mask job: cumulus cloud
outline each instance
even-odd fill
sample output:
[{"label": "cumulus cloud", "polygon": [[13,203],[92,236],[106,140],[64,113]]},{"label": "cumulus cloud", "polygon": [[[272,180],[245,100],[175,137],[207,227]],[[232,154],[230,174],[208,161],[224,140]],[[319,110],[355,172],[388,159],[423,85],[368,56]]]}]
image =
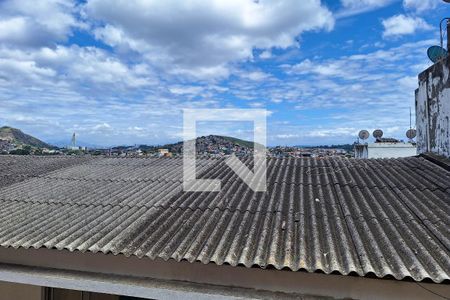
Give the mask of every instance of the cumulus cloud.
[{"label": "cumulus cloud", "polygon": [[[412,104],[417,72],[427,67],[425,51],[431,40],[390,49],[388,39],[383,50],[366,48],[360,50],[359,54],[347,56],[307,57],[305,52],[295,57],[303,49],[282,49],[298,46],[298,38],[304,31],[332,29],[334,16],[317,0],[252,1],[248,0],[213,1],[124,1],[88,0],[77,4],[68,0],[43,0],[39,2],[0,0],[0,114],[2,122],[36,133],[50,141],[56,136],[65,136],[69,139],[74,130],[86,139],[103,145],[145,143],[152,144],[178,140],[181,132],[181,112],[183,108],[268,107],[279,122],[283,111],[289,111],[294,124],[269,124],[273,139],[284,143],[338,141],[353,136],[358,129],[380,126],[384,129],[397,127],[404,134],[398,118]],[[348,15],[388,5],[390,1],[355,1],[343,0],[342,5]],[[66,43],[76,29],[85,30],[81,39],[88,35],[89,46]],[[408,4],[409,14],[421,10]],[[428,27],[419,23],[415,31]],[[282,61],[285,65],[277,70],[277,64]]]},{"label": "cumulus cloud", "polygon": [[112,129],[111,125],[107,124],[109,123],[103,122],[105,123],[98,124],[92,127],[92,129],[94,132],[98,132],[103,133],[110,132]]},{"label": "cumulus cloud", "polygon": [[331,12],[318,1],[314,0],[297,1],[293,0],[270,0],[252,1],[248,0],[210,1],[195,0],[182,2],[173,0],[161,1],[89,0],[85,8],[86,15],[105,24],[95,29],[96,37],[108,44],[124,51],[132,51],[142,54],[148,61],[165,66],[169,65],[173,72],[180,74],[185,73],[194,76],[210,77],[217,75],[226,76],[227,63],[245,60],[252,57],[254,48],[267,49],[272,47],[285,48],[297,45],[296,37],[304,31],[322,29],[332,29],[334,20]]},{"label": "cumulus cloud", "polygon": [[[280,139],[291,133],[302,133],[293,142],[300,143],[300,141],[320,143],[320,139],[340,144],[343,140],[350,141],[360,129],[367,129],[379,127],[386,131],[389,127],[393,129],[391,136],[402,138],[409,125],[409,108],[414,106],[414,90],[418,87],[417,78],[418,73],[430,65],[424,53],[433,40],[424,40],[419,42],[405,43],[397,47],[367,50],[363,53],[324,59],[320,57],[310,58],[291,65],[287,64],[280,66],[287,74],[281,85],[276,82],[268,84],[263,94],[256,95],[250,94],[256,99],[278,99],[282,101],[282,105],[294,108],[298,114],[295,120],[295,125],[286,125],[270,128],[276,133],[273,138]],[[318,116],[310,112],[320,110]],[[252,93],[253,89],[247,88],[248,93]]]},{"label": "cumulus cloud", "polygon": [[258,81],[267,80],[270,76],[269,74],[261,71],[253,71],[249,72],[244,72],[240,74],[240,77],[246,79],[248,79],[254,81]]},{"label": "cumulus cloud", "polygon": [[403,0],[403,5],[405,9],[413,10],[419,13],[436,8],[439,1],[435,0]]},{"label": "cumulus cloud", "polygon": [[272,52],[270,50],[266,50],[262,52],[259,56],[259,58],[264,59],[268,59],[272,57]]},{"label": "cumulus cloud", "polygon": [[311,137],[324,137],[322,138],[329,137],[347,137],[356,136],[358,131],[356,128],[352,127],[338,127],[336,128],[318,129],[310,131],[311,132],[306,133],[306,136]]},{"label": "cumulus cloud", "polygon": [[119,88],[133,88],[149,86],[156,84],[157,80],[147,65],[139,64],[126,64],[105,51],[94,47],[82,47],[74,46],[57,46],[53,48],[44,47],[36,51],[13,50],[6,48],[0,48],[0,77],[10,84],[18,85],[30,83],[31,78],[35,84],[43,84],[50,79],[54,83],[63,81],[74,86],[81,85],[93,88],[99,88],[103,85],[109,85],[111,90],[115,90]]},{"label": "cumulus cloud", "polygon": [[287,139],[298,138],[299,136],[299,134],[278,134],[277,133],[276,138],[281,139]]},{"label": "cumulus cloud", "polygon": [[384,28],[383,37],[397,37],[403,35],[413,34],[417,31],[422,30],[429,30],[433,27],[424,20],[422,18],[403,15],[404,14],[400,14],[391,17],[382,21],[382,24]]},{"label": "cumulus cloud", "polygon": [[428,65],[423,65],[420,70],[411,70],[412,63],[407,65],[398,63],[408,61],[417,63],[418,62],[432,40],[424,40],[416,43],[405,43],[400,46],[384,50],[377,50],[362,54],[357,54],[324,60],[318,59],[314,60],[306,59],[297,64],[289,65],[288,64],[281,66],[285,72],[292,75],[296,74],[303,75],[312,75],[320,79],[329,79],[336,78],[348,81],[354,84],[356,81],[376,81],[386,76],[382,73],[386,73],[393,77],[404,78],[405,82],[410,81],[412,77],[399,76],[399,72],[412,72],[416,73],[423,70]]},{"label": "cumulus cloud", "polygon": [[418,86],[418,80],[417,76],[406,76],[397,80],[397,81],[400,85],[401,86],[408,90],[415,90]]},{"label": "cumulus cloud", "polygon": [[53,69],[45,67],[41,67],[37,65],[35,61],[31,60],[16,61],[8,59],[0,58],[0,76],[5,82],[10,81],[21,80],[25,80],[29,82],[38,82],[53,76],[57,73]]},{"label": "cumulus cloud", "polygon": [[347,71],[351,68],[350,67],[347,61],[332,61],[321,63],[314,62],[309,59],[308,58],[288,69],[288,73],[306,74],[310,73],[323,76],[340,77],[353,77],[355,74]]},{"label": "cumulus cloud", "polygon": [[341,0],[342,9],[337,13],[337,17],[345,17],[374,10],[388,5],[394,2],[396,0]]},{"label": "cumulus cloud", "polygon": [[180,85],[176,85],[178,86],[169,87],[169,89],[172,94],[181,95],[197,95],[203,91],[204,89],[203,87],[199,86],[194,86]]},{"label": "cumulus cloud", "polygon": [[26,0],[16,1],[10,0],[0,1],[0,44],[12,45],[16,46],[39,47],[45,45],[51,45],[56,42],[66,40],[67,36],[70,35],[73,28],[78,27],[85,28],[85,25],[76,18],[77,7],[72,0],[44,0],[40,1]]}]

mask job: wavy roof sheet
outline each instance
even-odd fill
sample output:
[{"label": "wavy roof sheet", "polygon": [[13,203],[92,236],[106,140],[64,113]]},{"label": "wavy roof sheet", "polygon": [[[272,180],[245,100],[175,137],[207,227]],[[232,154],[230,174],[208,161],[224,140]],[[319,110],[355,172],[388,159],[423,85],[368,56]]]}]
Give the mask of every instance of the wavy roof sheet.
[{"label": "wavy roof sheet", "polygon": [[143,257],[195,261],[207,263],[253,266],[330,273],[387,276],[399,279],[410,278],[417,281],[428,279],[438,283],[450,279],[450,172],[420,157],[383,160],[360,160],[340,158],[268,159],[268,191],[255,193],[228,168],[221,159],[202,159],[198,161],[198,178],[222,178],[222,190],[218,192],[182,192],[182,160],[174,158],[104,158],[24,157],[0,156],[0,245],[4,247],[50,248],[109,253]]}]

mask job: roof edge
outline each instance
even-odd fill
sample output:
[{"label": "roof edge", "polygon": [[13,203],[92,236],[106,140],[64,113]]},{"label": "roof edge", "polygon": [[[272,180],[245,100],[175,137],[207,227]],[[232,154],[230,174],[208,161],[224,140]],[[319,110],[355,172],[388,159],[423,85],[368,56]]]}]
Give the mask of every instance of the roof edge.
[{"label": "roof edge", "polygon": [[437,68],[442,66],[443,65],[449,65],[450,63],[450,56],[448,56],[446,57],[441,59],[434,63],[430,66],[418,74],[418,77],[419,81],[427,80],[426,79],[429,73],[434,71]]},{"label": "roof edge", "polygon": [[[116,280],[123,278],[137,290],[143,287],[142,283],[149,284],[149,279],[154,280],[159,283],[168,281],[187,284],[187,288],[198,287],[213,287],[217,293],[217,288],[225,287],[228,292],[233,289],[239,292],[246,291],[251,293],[260,292],[276,293],[280,295],[302,295],[309,299],[308,295],[320,296],[322,298],[344,299],[351,298],[359,299],[368,294],[375,294],[384,299],[397,299],[401,296],[410,299],[427,299],[430,295],[430,290],[440,294],[447,295],[450,291],[450,284],[422,283],[407,281],[382,280],[374,278],[362,278],[350,276],[318,274],[302,272],[284,272],[272,269],[264,270],[257,268],[236,268],[229,265],[220,266],[213,264],[190,263],[186,261],[178,262],[171,260],[166,261],[162,259],[148,260],[142,260],[136,257],[125,257],[121,255],[103,255],[99,253],[60,251],[53,249],[13,249],[0,247],[0,278],[7,281],[20,282],[23,276],[27,277],[35,275],[34,279],[44,279],[47,286],[49,281],[49,276],[55,272],[62,272],[69,275],[80,275],[79,279],[85,282],[90,280],[89,275],[102,276],[101,281],[107,284],[114,276]],[[11,271],[19,271],[15,279],[11,275]],[[50,274],[36,274],[37,271],[50,272]],[[119,293],[124,294],[122,285]],[[120,284],[120,281],[114,281],[113,284]],[[18,267],[27,269],[14,270]],[[74,288],[68,285],[64,288]]]},{"label": "roof edge", "polygon": [[419,157],[422,157],[427,160],[443,168],[448,171],[450,171],[450,159],[444,156],[440,155],[431,152],[427,152],[419,155]]}]

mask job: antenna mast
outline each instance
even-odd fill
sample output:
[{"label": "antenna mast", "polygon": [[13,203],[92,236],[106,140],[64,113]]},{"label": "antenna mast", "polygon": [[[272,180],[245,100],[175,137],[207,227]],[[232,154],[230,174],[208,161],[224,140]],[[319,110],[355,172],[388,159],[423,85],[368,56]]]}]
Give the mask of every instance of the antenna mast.
[{"label": "antenna mast", "polygon": [[412,112],[411,105],[409,109],[410,111],[410,129],[412,129]]},{"label": "antenna mast", "polygon": [[440,43],[441,49],[444,45],[443,44],[443,32],[442,25],[444,21],[446,21],[446,25],[447,41],[447,50],[449,50],[450,44],[450,34],[449,36],[450,30],[450,18],[443,18],[440,23]]}]

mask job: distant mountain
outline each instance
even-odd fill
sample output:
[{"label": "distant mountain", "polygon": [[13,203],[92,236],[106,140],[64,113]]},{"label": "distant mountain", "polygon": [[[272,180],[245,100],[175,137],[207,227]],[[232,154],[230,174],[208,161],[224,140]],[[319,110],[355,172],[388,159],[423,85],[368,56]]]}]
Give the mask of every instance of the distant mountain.
[{"label": "distant mountain", "polygon": [[54,148],[54,147],[30,135],[24,133],[20,130],[12,127],[4,126],[5,127],[0,127],[0,140],[8,141],[9,143],[13,143],[19,145],[27,145],[38,148]]},{"label": "distant mountain", "polygon": [[347,151],[353,151],[354,145],[352,144],[340,144],[336,145],[328,145],[310,146],[295,146],[307,149],[343,149]]},{"label": "distant mountain", "polygon": [[[77,138],[76,145],[77,146],[82,147],[86,147],[90,149],[97,149],[110,148],[110,147],[94,144],[93,144],[79,140]],[[65,148],[71,145],[71,141],[69,140],[50,140],[49,142],[53,145],[54,145],[60,148]]]}]

